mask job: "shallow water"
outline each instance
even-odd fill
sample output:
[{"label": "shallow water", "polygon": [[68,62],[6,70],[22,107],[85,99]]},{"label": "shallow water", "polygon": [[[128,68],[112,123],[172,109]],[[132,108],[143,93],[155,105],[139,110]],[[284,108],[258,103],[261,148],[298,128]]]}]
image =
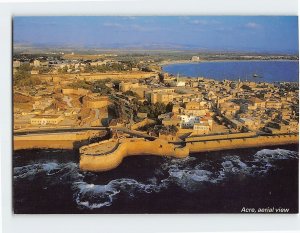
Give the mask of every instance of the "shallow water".
[{"label": "shallow water", "polygon": [[[274,82],[278,81],[295,82],[299,82],[299,68],[298,61],[220,61],[216,62],[204,62],[198,63],[176,64],[172,64],[163,66],[163,70],[167,72],[176,76],[179,74],[180,76],[199,77],[203,77],[216,79],[221,81],[225,79],[234,80],[239,80],[237,79],[259,82]],[[261,78],[253,77],[254,74],[258,75]]]},{"label": "shallow water", "polygon": [[78,169],[77,153],[70,151],[51,150],[45,151],[21,151],[15,152],[14,157],[13,179],[14,183],[14,207],[15,213],[239,213],[243,207],[250,208],[280,207],[289,208],[290,213],[298,212],[298,144],[289,146],[235,150],[195,154],[185,159],[174,159],[146,156],[126,158],[118,168],[111,171],[102,173],[83,172]]}]

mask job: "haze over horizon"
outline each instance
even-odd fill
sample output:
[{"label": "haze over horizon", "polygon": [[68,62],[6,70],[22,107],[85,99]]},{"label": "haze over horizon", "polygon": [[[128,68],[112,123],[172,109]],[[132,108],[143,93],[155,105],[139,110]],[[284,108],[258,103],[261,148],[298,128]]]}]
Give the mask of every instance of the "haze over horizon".
[{"label": "haze over horizon", "polygon": [[40,48],[62,47],[69,48],[126,49],[167,49],[190,50],[213,51],[240,52],[263,53],[277,53],[298,54],[298,20],[297,16],[183,16],[148,16],[144,17],[124,16],[64,16],[62,17],[53,16],[49,17],[13,17],[13,39],[14,45],[30,46]]}]

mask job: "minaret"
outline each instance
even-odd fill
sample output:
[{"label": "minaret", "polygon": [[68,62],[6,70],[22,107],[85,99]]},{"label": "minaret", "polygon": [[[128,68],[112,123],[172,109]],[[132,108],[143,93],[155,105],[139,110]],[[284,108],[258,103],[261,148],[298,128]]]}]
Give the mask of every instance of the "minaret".
[{"label": "minaret", "polygon": [[218,110],[220,106],[219,100],[219,96],[217,96],[217,106]]}]

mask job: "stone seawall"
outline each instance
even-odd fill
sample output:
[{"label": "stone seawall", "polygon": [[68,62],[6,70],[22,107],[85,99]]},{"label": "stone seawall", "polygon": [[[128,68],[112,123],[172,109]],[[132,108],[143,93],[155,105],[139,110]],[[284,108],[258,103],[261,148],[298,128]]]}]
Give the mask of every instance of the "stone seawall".
[{"label": "stone seawall", "polygon": [[180,148],[163,140],[157,139],[154,141],[147,141],[144,139],[126,139],[119,143],[118,147],[112,152],[105,154],[97,156],[83,153],[84,148],[80,148],[80,169],[86,171],[105,171],[110,170],[115,168],[122,162],[123,158],[130,156],[141,155],[150,155],[170,157],[183,158],[189,156],[189,151],[187,147],[183,148]]},{"label": "stone seawall", "polygon": [[270,136],[261,136],[246,138],[224,139],[208,141],[190,142],[185,145],[189,148],[190,153],[194,153],[210,151],[214,151],[230,149],[243,148],[257,147],[264,146],[269,146],[289,144],[298,143],[299,141],[299,136],[297,135],[274,135]]},{"label": "stone seawall", "polygon": [[94,131],[89,131],[62,133],[58,133],[30,134],[26,135],[14,136],[13,140],[14,150],[29,149],[71,149],[78,148],[83,145],[89,143],[90,140],[94,138],[103,137],[108,133],[104,130],[98,131]]},{"label": "stone seawall", "polygon": [[[95,148],[104,148],[108,141],[93,144],[80,148],[80,169],[86,171],[96,171],[94,172],[107,171],[116,168],[122,161],[124,157],[139,155],[150,155],[170,157],[181,158],[185,158],[191,153],[196,153],[231,149],[279,145],[299,143],[299,135],[275,135],[273,136],[258,136],[250,138],[223,139],[207,141],[191,142],[186,143],[186,146],[180,148],[164,140],[158,139],[154,141],[147,141],[144,139],[126,139],[117,143],[115,147],[111,147],[106,153],[104,152],[98,155],[90,152],[98,150]],[[87,154],[88,148],[92,149]]]},{"label": "stone seawall", "polygon": [[185,139],[186,142],[201,141],[217,140],[224,139],[232,139],[241,138],[256,137],[256,133],[254,132],[248,132],[244,133],[233,133],[229,134],[211,135],[193,136],[189,137]]}]

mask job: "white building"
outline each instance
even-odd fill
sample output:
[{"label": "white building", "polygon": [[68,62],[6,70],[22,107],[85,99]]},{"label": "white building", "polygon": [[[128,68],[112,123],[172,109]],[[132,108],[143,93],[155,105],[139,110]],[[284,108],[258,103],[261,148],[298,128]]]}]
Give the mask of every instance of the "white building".
[{"label": "white building", "polygon": [[17,61],[13,61],[13,67],[16,68],[20,67],[21,63],[20,61],[16,60]]},{"label": "white building", "polygon": [[191,115],[192,116],[186,115],[181,115],[179,116],[181,121],[180,126],[182,128],[193,128],[195,123],[199,123],[200,122],[200,118],[199,116],[195,116]]},{"label": "white building", "polygon": [[192,59],[191,60],[195,62],[199,61],[200,59],[200,57],[198,56],[192,56]]},{"label": "white building", "polygon": [[186,85],[185,81],[177,81],[176,86],[179,87],[184,87]]}]

